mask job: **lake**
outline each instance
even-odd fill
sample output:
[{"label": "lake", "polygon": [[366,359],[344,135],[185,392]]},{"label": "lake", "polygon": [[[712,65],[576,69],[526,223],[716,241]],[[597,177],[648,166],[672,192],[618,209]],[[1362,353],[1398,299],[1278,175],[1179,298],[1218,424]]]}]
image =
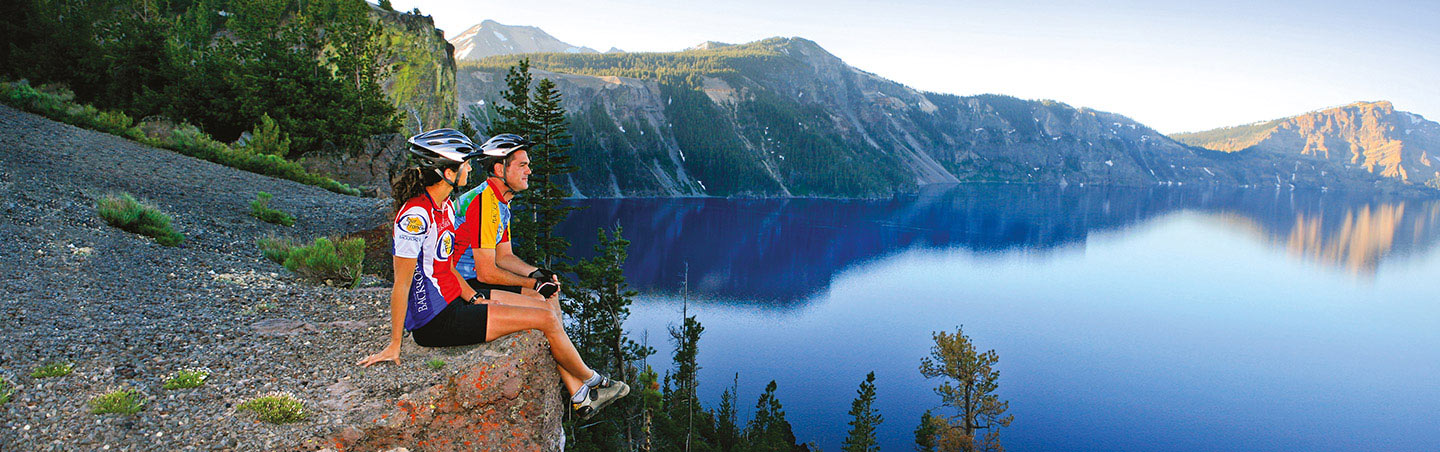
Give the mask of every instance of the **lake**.
[{"label": "lake", "polygon": [[848,429],[850,403],[867,372],[875,371],[882,446],[887,450],[913,450],[913,431],[925,409],[951,415],[917,369],[937,331],[963,330],[980,349],[999,353],[999,393],[1016,420],[1001,436],[1011,451],[1376,450],[1440,451],[1440,201],[1265,189],[1092,188],[1008,185],[960,185],[882,200],[627,199],[574,201],[580,208],[561,229],[577,255],[588,255],[598,227],[621,225],[631,245],[625,273],[639,295],[625,328],[659,351],[649,362],[659,370],[670,368],[667,326],[680,322],[683,302],[705,327],[699,354],[701,399],[712,409],[738,372],[742,422],[753,413],[755,400],[772,378],[798,439],[837,451]]}]

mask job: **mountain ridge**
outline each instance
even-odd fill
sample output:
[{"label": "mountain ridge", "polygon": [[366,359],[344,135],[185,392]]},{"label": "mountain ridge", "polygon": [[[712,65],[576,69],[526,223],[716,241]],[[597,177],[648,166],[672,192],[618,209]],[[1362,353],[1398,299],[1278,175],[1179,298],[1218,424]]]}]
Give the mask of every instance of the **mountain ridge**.
[{"label": "mountain ridge", "polygon": [[[467,29],[449,41],[456,48],[455,61],[473,60],[496,55],[523,53],[557,52],[568,53],[601,53],[589,47],[571,45],[555,38],[538,27],[528,26],[506,25],[488,19]],[[619,50],[612,47],[608,52]]]},{"label": "mountain ridge", "polygon": [[1397,110],[1389,100],[1355,102],[1341,106],[1316,110],[1293,116],[1246,125],[1173,135],[1175,139],[1188,144],[1224,152],[1251,151],[1284,155],[1296,155],[1364,169],[1369,172],[1411,183],[1427,183],[1440,189],[1440,124],[1414,113]]},{"label": "mountain ridge", "polygon": [[[1287,154],[1215,151],[1177,141],[1123,115],[1067,105],[1061,102],[1025,100],[1003,95],[960,96],[919,91],[849,65],[809,39],[794,37],[670,52],[582,55],[547,53],[495,56],[461,64],[458,75],[461,104],[496,100],[505,68],[528,57],[539,78],[556,77],[577,135],[573,157],[588,170],[572,176],[572,186],[582,196],[881,196],[935,183],[980,182],[1130,185],[1185,185],[1258,186],[1395,191],[1411,190],[1410,184],[1328,161]],[[481,113],[472,112],[472,122],[488,123]]]}]

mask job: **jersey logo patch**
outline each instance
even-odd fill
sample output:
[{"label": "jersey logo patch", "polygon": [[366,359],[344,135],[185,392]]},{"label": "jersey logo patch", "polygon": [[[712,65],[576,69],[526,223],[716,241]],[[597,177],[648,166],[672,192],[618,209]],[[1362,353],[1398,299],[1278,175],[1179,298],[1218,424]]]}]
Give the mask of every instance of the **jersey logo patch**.
[{"label": "jersey logo patch", "polygon": [[447,230],[442,233],[437,244],[437,252],[438,256],[437,260],[445,260],[450,257],[454,250],[454,233]]},{"label": "jersey logo patch", "polygon": [[407,233],[417,235],[426,233],[428,229],[428,222],[423,215],[416,213],[412,213],[401,217],[397,224],[401,229]]}]

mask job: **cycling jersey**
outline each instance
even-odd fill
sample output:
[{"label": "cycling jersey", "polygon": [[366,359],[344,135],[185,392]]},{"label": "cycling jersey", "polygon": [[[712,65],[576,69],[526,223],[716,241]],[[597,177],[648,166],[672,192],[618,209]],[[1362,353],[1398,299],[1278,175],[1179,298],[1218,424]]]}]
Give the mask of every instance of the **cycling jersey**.
[{"label": "cycling jersey", "polygon": [[426,324],[451,301],[461,296],[460,283],[452,272],[451,256],[454,250],[455,235],[453,210],[448,202],[437,205],[426,193],[409,200],[397,213],[394,222],[392,254],[398,257],[416,259],[414,274],[407,299],[407,311],[404,326],[405,330],[413,330]]},{"label": "cycling jersey", "polygon": [[477,279],[473,252],[475,247],[494,250],[500,243],[510,242],[510,224],[511,214],[510,207],[503,198],[501,187],[492,179],[487,179],[486,183],[462,195],[455,201],[456,211],[460,213],[456,248],[461,255],[455,267],[465,279]]}]

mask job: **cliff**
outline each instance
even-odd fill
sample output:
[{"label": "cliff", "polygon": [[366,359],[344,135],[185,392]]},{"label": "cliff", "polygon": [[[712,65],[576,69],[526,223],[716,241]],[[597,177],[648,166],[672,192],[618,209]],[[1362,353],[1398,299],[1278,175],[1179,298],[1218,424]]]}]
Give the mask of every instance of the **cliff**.
[{"label": "cliff", "polygon": [[1322,161],[1348,168],[1359,168],[1382,177],[1414,184],[1431,183],[1440,189],[1440,124],[1415,114],[1396,110],[1390,101],[1361,102],[1267,122],[1200,132],[1177,134],[1173,138],[1185,143],[1225,152],[1250,151]]},{"label": "cliff", "polygon": [[[503,87],[505,70],[521,58],[530,58],[537,78],[552,78],[562,92],[575,139],[572,159],[582,170],[571,176],[574,191],[583,196],[884,196],[930,184],[964,182],[1119,185],[1124,186],[1193,185],[1396,191],[1414,191],[1413,184],[1345,163],[1296,154],[1253,152],[1226,153],[1181,143],[1124,116],[1048,101],[1032,101],[997,95],[961,96],[921,92],[850,66],[815,43],[799,38],[775,38],[739,45],[707,45],[674,53],[502,55],[460,65],[457,77],[460,105],[495,104]],[[473,109],[472,120],[486,125],[489,112]]]},{"label": "cliff", "polygon": [[453,127],[457,122],[455,100],[456,90],[454,48],[445,39],[442,31],[435,28],[431,17],[402,12],[387,11],[372,7],[372,19],[381,25],[380,44],[388,50],[389,58],[380,64],[390,67],[389,75],[381,82],[381,87],[404,116],[402,123],[411,134],[438,127]]}]

